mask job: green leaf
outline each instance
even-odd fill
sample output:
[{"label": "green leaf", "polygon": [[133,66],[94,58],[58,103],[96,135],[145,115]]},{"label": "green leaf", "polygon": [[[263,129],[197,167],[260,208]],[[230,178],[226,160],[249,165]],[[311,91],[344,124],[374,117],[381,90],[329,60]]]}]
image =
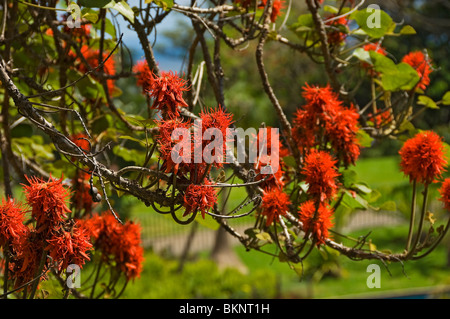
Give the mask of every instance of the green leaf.
[{"label": "green leaf", "polygon": [[103,7],[113,9],[119,12],[120,13],[127,19],[131,22],[133,23],[134,21],[134,12],[130,6],[124,1],[118,1],[120,2],[112,1],[107,5]]},{"label": "green leaf", "polygon": [[361,61],[372,64],[372,61],[370,57],[369,51],[367,51],[362,48],[358,48],[356,49],[355,49],[352,55],[357,58]]},{"label": "green leaf", "polygon": [[447,91],[444,95],[442,99],[442,104],[445,105],[450,105],[450,91]]},{"label": "green leaf", "polygon": [[287,157],[283,157],[283,160],[286,165],[292,167],[296,167],[297,165],[297,164],[294,157],[292,156],[285,156]]},{"label": "green leaf", "polygon": [[374,140],[367,132],[361,129],[357,131],[357,138],[358,142],[361,147],[371,147]]},{"label": "green leaf", "polygon": [[392,18],[385,12],[381,10],[377,9],[369,8],[360,10],[352,14],[351,18],[355,20],[362,30],[368,35],[373,38],[380,38],[384,36],[391,28],[393,23]]},{"label": "green leaf", "polygon": [[110,0],[78,0],[78,3],[79,5],[91,8],[102,8],[104,7],[112,1]]},{"label": "green leaf", "polygon": [[416,85],[420,78],[416,70],[408,64],[402,62],[397,65],[392,60],[385,56],[381,54],[374,51],[369,51],[369,54],[373,63],[375,71],[380,72],[381,74],[381,84],[384,90],[388,91],[407,90],[412,89]]},{"label": "green leaf", "polygon": [[349,188],[355,183],[358,181],[358,175],[356,171],[347,169],[343,171],[342,170],[342,174],[344,187]]},{"label": "green leaf", "polygon": [[344,194],[342,201],[342,204],[349,208],[354,209],[367,209],[369,206],[367,201],[358,194],[353,194],[346,190],[345,189]]},{"label": "green leaf", "polygon": [[272,238],[271,238],[270,234],[269,234],[266,232],[262,232],[255,234],[256,238],[257,238],[264,241],[271,242],[272,242]]},{"label": "green leaf", "polygon": [[427,108],[438,109],[440,109],[439,108],[435,102],[429,97],[424,95],[420,95],[418,98],[418,104],[426,106]]},{"label": "green leaf", "polygon": [[368,186],[360,183],[357,183],[353,185],[353,188],[357,190],[359,193],[368,194],[369,194],[373,191]]},{"label": "green leaf", "polygon": [[82,18],[87,20],[93,23],[96,23],[98,20],[98,15],[94,13],[87,13],[83,15]]},{"label": "green leaf", "polygon": [[397,202],[391,201],[385,201],[379,208],[380,210],[389,211],[395,211],[397,210],[396,203]]},{"label": "green leaf", "polygon": [[153,2],[164,10],[167,11],[171,9],[174,3],[174,1],[172,0],[145,0],[145,4],[146,2],[147,4]]},{"label": "green leaf", "polygon": [[402,27],[399,33],[403,35],[411,35],[416,34],[416,33],[415,29],[411,26],[410,25],[406,25]]},{"label": "green leaf", "polygon": [[118,137],[120,138],[118,139],[125,139],[133,141],[138,143],[145,147],[146,145],[146,143],[141,140],[138,139],[130,136],[123,135]]},{"label": "green leaf", "polygon": [[139,164],[143,163],[145,156],[146,155],[142,152],[134,149],[131,149],[124,147],[120,145],[115,145],[112,150],[114,154],[122,158],[126,161],[134,163]]}]

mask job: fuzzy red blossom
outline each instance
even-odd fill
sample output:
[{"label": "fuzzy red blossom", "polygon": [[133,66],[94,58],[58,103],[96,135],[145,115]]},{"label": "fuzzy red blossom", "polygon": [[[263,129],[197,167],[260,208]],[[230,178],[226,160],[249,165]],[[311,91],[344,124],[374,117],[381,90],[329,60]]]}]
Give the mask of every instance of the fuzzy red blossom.
[{"label": "fuzzy red blossom", "polygon": [[368,114],[368,119],[373,123],[374,127],[380,128],[392,122],[392,114],[390,109],[383,111],[378,113],[374,115],[371,113]]},{"label": "fuzzy red blossom", "polygon": [[[283,187],[285,183],[285,176],[283,173],[284,163],[282,158],[288,155],[288,151],[281,142],[279,134],[272,131],[272,127],[267,127],[264,135],[261,130],[256,137],[258,154],[258,158],[255,162],[254,168],[256,175],[255,181],[264,179],[266,180],[258,185],[263,189],[275,187]],[[277,167],[277,171],[268,176],[261,171],[265,165],[269,165],[273,168]],[[260,152],[262,147],[266,148],[265,152]],[[277,160],[277,163],[272,163],[273,160]]]},{"label": "fuzzy red blossom", "polygon": [[337,45],[341,44],[345,40],[347,36],[347,32],[343,31],[346,30],[348,31],[348,26],[349,20],[345,17],[341,17],[337,19],[332,20],[328,20],[334,18],[337,16],[334,14],[327,17],[328,21],[324,22],[327,27],[327,39],[329,44],[332,45]]},{"label": "fuzzy red blossom", "polygon": [[[275,23],[277,18],[277,17],[281,15],[281,9],[285,8],[284,7],[284,0],[274,0],[272,3],[272,9],[270,18],[272,23]],[[260,9],[262,9],[266,6],[267,2],[267,0],[261,0],[261,2],[259,6]]]},{"label": "fuzzy red blossom", "polygon": [[91,189],[89,181],[91,175],[83,171],[78,171],[77,175],[72,181],[72,190],[73,190],[71,199],[72,207],[78,211],[84,210],[85,213],[91,213],[92,210],[95,204],[92,197],[91,193]]},{"label": "fuzzy red blossom", "polygon": [[332,199],[336,194],[338,189],[337,180],[338,173],[335,166],[336,162],[329,153],[312,149],[305,158],[302,172],[305,177],[305,181],[309,186],[307,191],[310,196],[317,201],[323,202]]},{"label": "fuzzy red blossom", "polygon": [[304,85],[302,95],[307,103],[297,110],[294,115],[292,134],[300,149],[308,149],[320,144],[321,143],[323,130],[331,123],[342,108],[342,103],[338,98],[329,85],[323,87]]},{"label": "fuzzy red blossom", "polygon": [[[83,45],[81,48],[81,52],[86,61],[91,69],[93,69],[99,66],[99,59],[100,51],[91,48],[87,45]],[[103,55],[100,61],[104,61],[103,70],[104,74],[109,75],[115,75],[115,62],[113,56],[109,57],[106,61],[106,59],[109,55],[109,52],[103,52]],[[81,73],[85,73],[89,71],[88,66],[79,58],[77,58],[76,63],[78,65],[78,69]],[[106,81],[109,94],[112,94],[115,88],[115,81],[112,79],[107,79]],[[96,72],[101,72],[100,67]],[[75,53],[71,53],[72,56],[75,56]]]},{"label": "fuzzy red blossom", "polygon": [[217,204],[217,196],[215,188],[208,185],[212,185],[213,184],[205,179],[204,185],[190,184],[187,188],[184,195],[184,203],[185,211],[183,216],[200,211],[204,219],[206,214],[213,207],[216,202]]},{"label": "fuzzy red blossom", "polygon": [[164,117],[168,116],[171,117],[175,116],[175,117],[179,116],[178,106],[185,107],[189,106],[184,100],[182,96],[183,92],[188,90],[187,83],[184,79],[180,78],[176,73],[163,71],[160,76],[153,75],[152,79],[149,83],[151,84],[148,90],[148,94],[154,99],[152,107],[153,109],[157,109],[161,111]]},{"label": "fuzzy red blossom", "polygon": [[70,210],[67,205],[66,202],[70,195],[69,191],[62,185],[63,178],[57,180],[52,177],[51,176],[47,182],[36,177],[25,177],[30,185],[24,185],[24,192],[28,203],[32,209],[32,217],[37,221],[37,232],[39,233],[47,230],[64,221],[67,217],[66,213],[70,213]]},{"label": "fuzzy red blossom", "polygon": [[293,121],[292,136],[297,143],[300,151],[304,154],[314,147],[325,147],[326,143],[330,143],[333,151],[338,159],[343,161],[344,165],[354,164],[360,153],[360,146],[357,138],[359,114],[354,107],[346,108],[328,84],[326,87],[310,86],[306,84],[303,89],[302,94],[306,101],[304,105],[295,112]]},{"label": "fuzzy red blossom", "polygon": [[[217,167],[222,167],[225,157],[226,143],[230,140],[229,131],[227,130],[233,122],[231,114],[226,112],[223,108],[219,107],[218,109],[203,110],[200,114],[200,121],[196,121],[194,124],[194,128],[197,134],[194,133],[194,138],[195,148],[201,145],[202,157],[202,161],[213,164]],[[205,147],[209,147],[210,152],[205,152]],[[211,135],[209,140],[206,136],[205,132]],[[221,152],[216,155],[216,148]]]},{"label": "fuzzy red blossom", "polygon": [[441,175],[447,163],[444,153],[444,145],[441,137],[436,133],[432,131],[424,131],[417,134],[413,137],[407,140],[399,152],[401,159],[400,166],[405,175],[409,176],[410,181],[414,181],[428,185]]},{"label": "fuzzy red blossom", "polygon": [[45,249],[57,264],[59,270],[67,268],[69,264],[75,264],[81,267],[85,264],[85,262],[90,260],[88,253],[93,247],[90,241],[90,235],[88,231],[81,222],[77,221],[69,230],[62,229],[52,232],[50,237],[46,241],[48,244]]},{"label": "fuzzy red blossom", "polygon": [[[161,157],[163,160],[163,164],[162,169],[166,172],[173,172],[177,173],[181,166],[181,172],[188,170],[190,165],[178,157],[175,162],[172,158],[176,156],[183,157],[189,155],[189,159],[193,156],[188,154],[184,154],[184,150],[181,148],[174,153],[173,150],[175,145],[183,142],[183,135],[181,135],[176,139],[171,136],[177,129],[182,130],[189,130],[190,124],[182,119],[177,117],[178,118],[170,118],[156,121],[159,129],[159,133],[157,136],[157,140]],[[189,141],[184,141],[192,148],[192,141],[189,133]],[[192,149],[191,150],[190,149],[192,155]]]},{"label": "fuzzy red blossom", "polygon": [[[40,235],[36,233],[36,230],[27,228],[26,234],[20,242],[19,246],[15,249],[16,253],[10,261],[10,266],[9,268],[11,276],[14,281],[14,287],[16,288],[34,279],[39,268],[43,250],[43,242]],[[43,274],[49,270],[47,269],[43,269]],[[40,280],[45,279],[42,276]],[[30,289],[31,285],[27,288]]]},{"label": "fuzzy red blossom", "polygon": [[444,206],[444,208],[450,212],[450,178],[446,178],[442,184],[440,189],[439,190],[441,197],[438,199],[443,202]]},{"label": "fuzzy red blossom", "polygon": [[289,209],[289,205],[292,205],[287,194],[277,187],[272,187],[272,188],[264,190],[262,198],[261,209],[261,214],[266,217],[266,226],[268,226],[275,222],[279,221],[280,216],[284,216]]},{"label": "fuzzy red blossom", "polygon": [[141,87],[143,92],[144,93],[145,93],[151,89],[152,79],[153,81],[153,75],[151,70],[150,69],[146,60],[142,60],[137,62],[135,66],[133,68],[133,72],[137,73],[137,85]]},{"label": "fuzzy red blossom", "polygon": [[12,199],[2,199],[2,202],[0,206],[0,247],[5,247],[5,245],[11,245],[19,243],[25,236],[27,231],[27,227],[23,224],[25,217],[25,210],[20,202],[17,202]]},{"label": "fuzzy red blossom", "polygon": [[425,90],[428,85],[430,84],[430,80],[429,75],[433,70],[431,65],[431,61],[427,55],[420,51],[410,52],[410,53],[403,57],[402,62],[406,63],[412,66],[417,72],[420,78],[419,82],[415,85],[420,89]]},{"label": "fuzzy red blossom", "polygon": [[89,153],[91,148],[91,144],[90,143],[87,135],[83,133],[78,133],[70,136],[70,140],[79,147],[86,153]]},{"label": "fuzzy red blossom", "polygon": [[328,123],[326,135],[332,146],[337,158],[341,160],[346,166],[350,164],[354,165],[360,154],[360,148],[357,134],[359,127],[358,121],[359,117],[357,110],[353,107],[349,108],[342,108],[336,115],[333,122]]},{"label": "fuzzy red blossom", "polygon": [[329,233],[329,229],[333,227],[333,211],[327,203],[320,203],[317,208],[317,204],[312,200],[308,200],[302,204],[299,208],[299,219],[303,226],[303,231],[307,234],[311,234],[316,245],[318,246],[325,243],[326,240],[330,237]]},{"label": "fuzzy red blossom", "polygon": [[122,225],[115,218],[110,212],[104,212],[100,215],[96,214],[82,222],[84,226],[88,231],[94,243],[94,249],[102,252],[102,257],[105,262],[110,265],[115,265],[119,271],[123,272],[128,279],[134,279],[139,277],[142,271],[144,257],[143,254],[144,253],[141,240],[141,228],[139,224],[129,221]]}]

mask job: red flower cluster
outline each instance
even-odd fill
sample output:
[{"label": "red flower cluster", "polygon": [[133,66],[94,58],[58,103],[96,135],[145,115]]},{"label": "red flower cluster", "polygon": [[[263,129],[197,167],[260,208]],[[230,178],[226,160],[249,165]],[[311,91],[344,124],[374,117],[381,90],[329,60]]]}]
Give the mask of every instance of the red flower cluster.
[{"label": "red flower cluster", "polygon": [[359,113],[352,107],[346,109],[328,84],[326,87],[312,87],[305,84],[303,95],[307,103],[302,108],[298,109],[294,115],[292,134],[302,153],[307,153],[310,149],[318,146],[325,147],[327,143],[330,143],[336,157],[344,163],[344,165],[354,164],[360,153],[360,147],[357,138]]},{"label": "red flower cluster", "polygon": [[[230,137],[228,134],[227,130],[233,122],[231,114],[225,112],[223,108],[220,107],[215,110],[211,109],[208,111],[202,111],[200,114],[200,120],[194,123],[195,129],[198,133],[194,135],[194,147],[201,146],[203,157],[202,159],[208,163],[213,163],[217,167],[222,167],[222,163],[224,162],[226,145]],[[222,149],[222,153],[218,154],[215,153],[215,148],[212,148],[210,152],[204,152],[207,146],[211,147],[216,144],[221,151]],[[207,140],[205,133],[207,130],[213,136],[209,136],[213,141]]]},{"label": "red flower cluster", "polygon": [[407,140],[399,152],[401,159],[400,166],[405,175],[409,176],[410,181],[414,181],[428,185],[441,175],[447,163],[444,153],[444,145],[440,136],[432,131],[424,131],[415,135],[414,137]]},{"label": "red flower cluster", "polygon": [[425,90],[428,85],[429,85],[430,81],[429,75],[433,70],[431,66],[431,62],[429,58],[422,52],[420,51],[411,52],[402,58],[402,62],[406,63],[412,66],[417,72],[420,78],[419,82],[415,86],[420,89]]},{"label": "red flower cluster", "polygon": [[333,211],[327,203],[318,203],[312,200],[308,200],[301,205],[299,209],[299,218],[300,222],[302,222],[305,235],[310,234],[312,235],[316,245],[318,246],[325,243],[325,242],[329,237],[329,230],[333,225],[332,219],[333,215]]},{"label": "red flower cluster", "polygon": [[67,205],[66,201],[70,195],[68,190],[62,185],[62,177],[59,181],[51,177],[47,182],[35,177],[28,178],[26,175],[26,178],[30,185],[25,185],[24,190],[27,202],[32,207],[32,217],[37,221],[37,233],[46,232],[50,231],[56,226],[64,222],[67,217],[66,213],[70,213],[70,210]]},{"label": "red flower cluster", "polygon": [[60,229],[53,232],[51,237],[46,240],[48,244],[44,249],[49,252],[49,254],[56,263],[58,263],[58,269],[67,269],[69,264],[76,264],[80,266],[90,259],[86,252],[92,249],[92,245],[90,242],[89,234],[86,228],[78,221],[75,224],[70,226],[67,230],[62,227]]},{"label": "red flower cluster", "polygon": [[182,92],[187,90],[186,81],[179,77],[176,73],[170,72],[161,72],[161,76],[152,75],[153,78],[147,79],[145,83],[150,85],[147,92],[154,100],[151,108],[160,110],[163,118],[178,117],[179,115],[178,107],[188,107],[182,96]]},{"label": "red flower cluster", "polygon": [[128,221],[123,225],[119,223],[110,212],[105,212],[100,215],[96,214],[90,218],[80,221],[84,226],[93,240],[95,249],[101,251],[103,260],[109,265],[117,267],[119,271],[123,272],[128,279],[138,278],[142,270],[144,257],[143,256],[143,248],[141,244],[141,239],[140,235],[141,229],[139,224]]},{"label": "red flower cluster", "polygon": [[[281,15],[281,9],[285,8],[284,7],[284,0],[274,0],[272,5],[272,9],[270,18],[272,23],[275,23],[277,18],[277,17]],[[267,0],[261,0],[261,2],[259,6],[260,9],[262,9],[266,6],[267,2]]]},{"label": "red flower cluster", "polygon": [[[258,159],[255,164],[254,168],[256,175],[255,181],[267,179],[259,185],[263,189],[275,187],[279,188],[283,188],[285,181],[285,177],[283,173],[284,163],[282,159],[283,157],[288,156],[289,152],[287,148],[285,148],[280,139],[279,134],[275,134],[271,127],[267,127],[266,136],[264,136],[263,131],[260,131],[257,136],[257,150],[261,150],[262,147],[266,146],[266,154],[260,152]],[[266,165],[277,166],[278,170],[273,174],[269,176],[261,174],[262,168]],[[278,154],[278,163],[270,163],[275,158],[274,154]]]},{"label": "red flower cluster", "polygon": [[321,202],[328,201],[333,199],[337,192],[338,188],[336,179],[339,174],[337,171],[335,166],[336,162],[329,153],[313,149],[305,158],[302,172],[305,177],[305,182],[309,185],[307,193],[316,201]]},{"label": "red flower cluster", "polygon": [[24,237],[27,232],[27,227],[23,224],[25,216],[25,211],[21,203],[15,201],[11,199],[6,200],[2,198],[2,202],[0,208],[0,247],[19,244]]},{"label": "red flower cluster", "polygon": [[[91,69],[95,68],[99,66],[99,58],[100,52],[99,50],[95,50],[91,48],[87,45],[83,45],[81,48],[81,52],[83,56]],[[115,62],[112,56],[107,60],[106,59],[110,53],[104,51],[101,61],[105,61],[103,65],[103,70],[104,74],[109,75],[115,75]],[[89,69],[81,59],[82,58],[76,58],[77,69],[82,73],[86,73]],[[108,89],[109,94],[112,94],[115,88],[115,84],[113,79],[107,79],[106,81]],[[75,53],[70,52],[71,57],[76,57]],[[98,73],[101,70],[97,69]]]},{"label": "red flower cluster", "polygon": [[36,277],[43,254],[49,255],[53,260],[45,260],[43,271],[45,274],[51,265],[60,270],[71,264],[76,264],[81,267],[89,258],[88,253],[92,248],[85,230],[77,223],[73,223],[67,219],[67,215],[70,211],[66,204],[69,193],[62,185],[62,179],[56,180],[51,177],[47,182],[35,177],[26,178],[30,185],[24,186],[24,191],[27,203],[31,208],[31,216],[36,222],[36,226],[28,227],[24,225],[24,211],[21,205],[9,200],[3,201],[0,207],[0,247],[8,244],[10,260],[9,267],[11,277],[15,282],[16,288]]},{"label": "red flower cluster", "polygon": [[84,210],[84,212],[90,214],[95,204],[92,197],[91,193],[91,189],[89,181],[91,175],[82,171],[77,171],[77,175],[72,180],[72,187],[73,191],[71,199],[72,204],[72,208],[79,212]]},{"label": "red flower cluster", "polygon": [[205,214],[212,208],[217,201],[217,196],[215,188],[207,185],[212,185],[206,178],[203,185],[190,184],[187,188],[184,195],[184,202],[185,212],[183,216],[200,211],[203,218],[205,218]]},{"label": "red flower cluster", "polygon": [[137,73],[137,82],[138,86],[142,87],[142,89],[143,93],[144,93],[148,92],[151,88],[153,77],[152,71],[150,69],[146,60],[142,60],[137,62],[137,63],[133,68],[133,72]]},{"label": "red flower cluster", "polygon": [[446,178],[442,184],[441,189],[440,187],[439,192],[441,196],[439,199],[440,200],[444,203],[444,208],[450,212],[450,178]]},{"label": "red flower cluster", "polygon": [[291,203],[288,195],[281,190],[277,187],[273,187],[268,189],[264,190],[261,206],[262,210],[261,214],[266,216],[266,226],[270,225],[274,222],[279,221],[280,216],[286,215],[286,212],[289,211],[289,206]]},{"label": "red flower cluster", "polygon": [[393,116],[390,109],[388,109],[382,112],[379,112],[376,114],[375,115],[371,113],[368,114],[368,119],[373,123],[374,127],[375,127],[379,128],[384,126],[391,122],[393,118]]},{"label": "red flower cluster", "polygon": [[[183,173],[190,170],[190,163],[185,163],[187,162],[181,160],[179,163],[175,163],[172,157],[172,151],[175,145],[183,141],[183,137],[182,135],[177,139],[172,138],[172,134],[175,130],[180,129],[184,129],[188,130],[190,127],[190,123],[186,122],[180,118],[171,118],[157,121],[156,122],[159,129],[159,133],[157,136],[157,140],[159,147],[160,154],[163,161],[162,169],[166,172],[172,172],[173,169],[175,174],[177,174],[181,166],[181,173]],[[177,152],[173,152],[174,153],[181,157],[188,155],[183,153],[183,149],[181,149]],[[187,143],[190,145],[192,144],[192,140],[190,135],[190,139]],[[192,154],[192,148],[190,153]],[[192,155],[189,155],[190,159]]]},{"label": "red flower cluster", "polygon": [[333,20],[332,20],[328,20],[336,17],[336,15],[334,14],[327,17],[328,21],[327,20],[325,24],[327,27],[327,39],[329,44],[332,45],[338,45],[342,43],[346,38],[347,36],[347,32],[343,32],[343,30],[348,30],[348,26],[349,20],[345,17],[341,17],[337,19]]}]

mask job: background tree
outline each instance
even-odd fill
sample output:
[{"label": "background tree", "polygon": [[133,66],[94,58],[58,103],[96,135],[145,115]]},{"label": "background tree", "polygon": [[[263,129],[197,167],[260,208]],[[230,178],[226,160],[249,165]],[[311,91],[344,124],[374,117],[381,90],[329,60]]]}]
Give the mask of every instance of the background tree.
[{"label": "background tree", "polygon": [[[78,1],[82,19],[79,26],[73,27],[74,12],[58,16],[57,11],[66,11],[67,3],[49,0],[37,2],[4,1],[0,38],[1,48],[0,79],[2,83],[1,154],[5,198],[0,215],[0,242],[5,260],[3,276],[3,297],[20,292],[23,298],[35,298],[40,280],[51,274],[76,297],[118,297],[131,279],[139,277],[142,260],[138,225],[126,221],[128,207],[120,205],[119,197],[131,196],[152,207],[155,213],[169,215],[177,224],[186,225],[196,221],[215,222],[248,249],[268,253],[298,269],[314,249],[332,249],[354,260],[371,259],[387,262],[404,262],[425,257],[442,241],[450,225],[448,215],[442,214],[444,223],[438,227],[427,202],[439,196],[441,213],[448,209],[449,196],[445,178],[447,144],[433,129],[440,123],[427,120],[428,111],[442,112],[450,102],[444,83],[428,93],[434,74],[438,73],[433,55],[422,46],[401,52],[389,38],[413,37],[416,32],[412,26],[392,19],[390,9],[366,8],[364,1],[339,1],[328,4],[321,1],[209,1],[199,8],[193,0],[190,6],[162,0],[130,6],[126,1]],[[405,236],[405,250],[398,252],[378,251],[366,237],[339,242],[332,239],[333,218],[346,210],[367,209],[376,202],[375,193],[352,170],[363,150],[386,138],[399,141],[401,170],[411,181],[410,229]],[[191,31],[187,33],[185,74],[160,69],[154,54],[151,36],[175,11],[188,18]],[[268,151],[251,158],[247,147],[244,161],[236,150],[207,152],[210,141],[201,137],[209,128],[217,132],[214,143],[225,144],[230,138],[227,128],[280,128],[265,135],[255,134],[253,140]],[[82,265],[91,259],[93,264],[91,289],[88,296],[64,284],[68,264]],[[134,62],[117,23],[119,15],[138,36],[145,59]],[[232,227],[232,219],[253,216],[254,225],[241,234]],[[219,204],[219,198],[227,204],[227,189],[238,190],[242,202],[234,207]],[[14,197],[22,192],[20,184],[24,185],[25,201],[32,213],[29,218]],[[120,87],[136,80],[139,97],[132,97]],[[108,272],[109,283],[98,290],[98,278]],[[276,254],[265,250],[268,245],[276,247]],[[69,207],[67,203],[69,187],[73,190]],[[173,153],[182,142],[188,147]],[[281,169],[267,174],[269,167]],[[211,163],[205,154],[218,159]],[[199,148],[203,158],[194,157]]]}]

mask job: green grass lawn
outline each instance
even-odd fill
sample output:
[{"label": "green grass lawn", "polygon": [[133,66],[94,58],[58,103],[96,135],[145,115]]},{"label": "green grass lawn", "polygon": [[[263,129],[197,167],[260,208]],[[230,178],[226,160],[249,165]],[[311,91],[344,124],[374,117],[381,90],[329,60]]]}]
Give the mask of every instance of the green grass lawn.
[{"label": "green grass lawn", "polygon": [[[304,298],[332,298],[372,296],[388,296],[402,289],[402,294],[406,294],[408,290],[427,287],[450,285],[450,271],[446,263],[447,259],[446,247],[442,245],[424,259],[403,263],[390,263],[385,265],[377,260],[353,261],[346,257],[333,254],[321,254],[317,250],[305,260],[302,278],[286,263],[282,263],[268,255],[255,252],[247,252],[241,247],[236,247],[236,251],[243,261],[251,271],[262,269],[270,270],[277,274],[280,281],[283,297]],[[371,238],[379,249],[390,249],[394,252],[402,251],[408,228],[404,226],[396,227],[385,227],[372,230]],[[366,281],[371,272],[366,272],[369,264],[375,264],[380,266],[381,282],[381,288],[368,288]],[[367,234],[368,230],[363,230],[350,234],[355,237]],[[325,273],[321,279],[317,278],[317,273],[321,274]]]}]

